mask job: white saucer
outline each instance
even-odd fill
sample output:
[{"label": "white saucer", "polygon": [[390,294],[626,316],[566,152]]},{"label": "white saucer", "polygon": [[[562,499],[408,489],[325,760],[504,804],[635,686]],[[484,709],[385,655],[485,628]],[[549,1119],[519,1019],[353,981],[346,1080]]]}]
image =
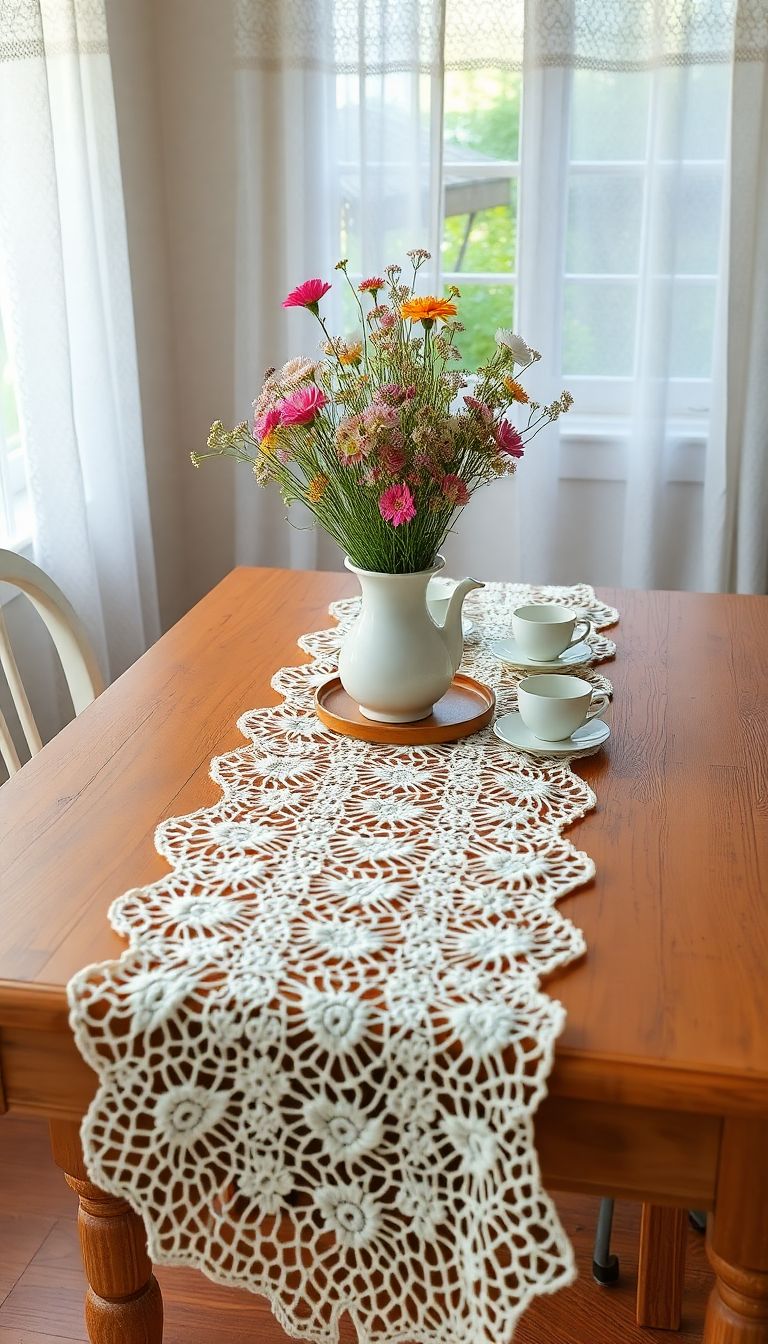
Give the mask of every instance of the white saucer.
[{"label": "white saucer", "polygon": [[585,641],[581,641],[569,647],[555,659],[547,661],[531,658],[521,650],[514,639],[510,638],[497,640],[490,644],[490,652],[503,663],[516,668],[529,670],[554,672],[581,666],[593,661],[595,656],[591,645]]},{"label": "white saucer", "polygon": [[509,745],[532,754],[550,757],[586,755],[598,750],[610,737],[610,727],[598,717],[581,726],[570,738],[553,742],[547,742],[536,737],[524,723],[519,712],[512,712],[498,718],[494,724],[494,734]]}]

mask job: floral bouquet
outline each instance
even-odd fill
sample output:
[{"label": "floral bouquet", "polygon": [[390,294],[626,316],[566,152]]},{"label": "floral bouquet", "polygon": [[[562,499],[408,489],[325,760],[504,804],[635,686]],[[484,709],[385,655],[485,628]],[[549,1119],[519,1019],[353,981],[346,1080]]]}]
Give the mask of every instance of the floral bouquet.
[{"label": "floral bouquet", "polygon": [[[471,374],[454,366],[462,358],[455,342],[464,328],[457,319],[458,288],[450,286],[447,297],[416,296],[417,274],[430,253],[418,248],[408,253],[412,267],[411,284],[403,284],[401,266],[395,265],[355,286],[348,277],[346,260],[337,264],[356,300],[361,328],[351,340],[330,335],[319,304],[332,285],[318,278],[305,281],[286,297],[283,307],[306,307],[316,318],[322,331],[321,358],[295,358],[278,370],[269,370],[253,409],[252,426],[244,422],[228,432],[218,420],[211,428],[206,453],[192,453],[194,466],[210,456],[228,455],[249,464],[260,486],[276,481],[287,506],[300,500],[358,568],[384,573],[410,573],[428,570],[474,490],[514,471],[528,441],[573,404],[568,391],[547,406],[530,399],[520,379],[541,356],[509,329],[496,331],[496,348],[488,363]],[[511,423],[511,410],[522,413],[522,426]]]}]

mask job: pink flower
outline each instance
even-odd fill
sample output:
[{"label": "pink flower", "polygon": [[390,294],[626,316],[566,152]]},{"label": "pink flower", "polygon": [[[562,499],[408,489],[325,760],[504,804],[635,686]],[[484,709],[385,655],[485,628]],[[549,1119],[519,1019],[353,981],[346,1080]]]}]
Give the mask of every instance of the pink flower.
[{"label": "pink flower", "polygon": [[447,474],[442,477],[441,488],[445,500],[454,507],[467,505],[470,498],[470,493],[464,480],[455,474]]},{"label": "pink flower", "polygon": [[319,278],[314,278],[306,281],[292,290],[284,300],[282,306],[286,308],[297,306],[310,308],[316,313],[319,300],[330,290],[331,284]]},{"label": "pink flower", "polygon": [[268,438],[271,434],[281,423],[281,412],[278,407],[274,407],[267,410],[254,421],[254,435],[261,442]]},{"label": "pink flower", "polygon": [[402,471],[406,461],[406,454],[403,448],[394,444],[386,444],[381,450],[381,462],[386,472],[390,475],[397,475]]},{"label": "pink flower", "polygon": [[374,399],[390,406],[398,406],[402,403],[406,396],[406,389],[398,384],[384,384],[379,387],[375,393]]},{"label": "pink flower", "polygon": [[387,308],[381,310],[379,321],[380,328],[384,331],[389,330],[394,327],[396,320],[395,315]]},{"label": "pink flower", "polygon": [[509,455],[514,458],[519,459],[524,455],[523,441],[518,431],[507,420],[501,420],[496,429],[496,442],[500,451]]},{"label": "pink flower", "polygon": [[286,426],[296,426],[310,423],[328,402],[327,396],[315,384],[299,388],[290,394],[282,401],[277,409],[280,417],[281,423]]},{"label": "pink flower", "polygon": [[383,492],[379,499],[379,510],[382,517],[396,527],[402,524],[410,522],[416,515],[416,508],[409,486],[403,483],[396,483]]},{"label": "pink flower", "polygon": [[362,281],[358,286],[358,290],[363,293],[372,292],[375,298],[377,292],[384,287],[385,283],[384,279],[380,277],[371,277]]},{"label": "pink flower", "polygon": [[487,404],[470,395],[464,397],[464,402],[467,408],[486,423],[490,423],[492,419],[492,410]]}]

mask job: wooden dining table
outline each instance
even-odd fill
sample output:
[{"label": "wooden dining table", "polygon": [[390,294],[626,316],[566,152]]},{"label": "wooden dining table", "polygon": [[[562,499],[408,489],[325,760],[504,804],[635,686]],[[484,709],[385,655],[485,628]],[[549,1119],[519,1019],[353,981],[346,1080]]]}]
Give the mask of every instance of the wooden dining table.
[{"label": "wooden dining table", "polygon": [[[706,1318],[705,1344],[768,1344],[768,598],[601,589],[597,595],[620,610],[616,658],[600,667],[614,684],[610,743],[597,756],[573,764],[597,793],[597,808],[568,833],[596,862],[596,877],[562,903],[586,937],[587,954],[545,983],[568,1011],[546,1097],[536,1117],[537,1143],[545,1184],[552,1189],[597,1193],[644,1202],[638,1312],[641,1324],[674,1325],[679,1309],[680,1258],[686,1208],[708,1210],[708,1254],[716,1276]],[[329,625],[328,603],[355,590],[350,575],[242,568],[232,572],[0,791],[0,1109],[48,1117],[55,1159],[79,1197],[81,1242],[88,1284],[86,1318],[94,1344],[160,1344],[163,1303],[147,1257],[141,1221],[126,1204],[90,1184],[80,1151],[79,1126],[97,1082],[75,1047],[68,1024],[66,981],[85,964],[119,956],[125,945],[107,923],[108,906],[126,889],[154,881],[168,869],[152,844],[157,822],[216,802],[220,792],[209,776],[210,758],[243,744],[235,722],[246,709],[278,702],[269,680],[278,667],[304,661],[297,636]]]}]

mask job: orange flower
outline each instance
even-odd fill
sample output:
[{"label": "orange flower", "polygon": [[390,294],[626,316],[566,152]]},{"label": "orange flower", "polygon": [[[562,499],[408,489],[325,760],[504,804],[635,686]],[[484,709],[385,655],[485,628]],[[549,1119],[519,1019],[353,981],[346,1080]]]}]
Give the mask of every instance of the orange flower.
[{"label": "orange flower", "polygon": [[347,345],[339,351],[339,360],[342,365],[359,365],[362,357],[362,342],[356,342]]},{"label": "orange flower", "polygon": [[310,503],[316,503],[321,499],[329,483],[329,479],[324,473],[319,473],[308,483],[307,498]]},{"label": "orange flower", "polygon": [[409,319],[431,325],[436,320],[445,320],[449,317],[456,315],[457,309],[454,304],[445,299],[433,296],[413,297],[401,305],[400,312],[403,318]]},{"label": "orange flower", "polygon": [[514,379],[506,376],[503,380],[503,385],[513,400],[523,404],[528,403],[529,397],[522,385]]}]

